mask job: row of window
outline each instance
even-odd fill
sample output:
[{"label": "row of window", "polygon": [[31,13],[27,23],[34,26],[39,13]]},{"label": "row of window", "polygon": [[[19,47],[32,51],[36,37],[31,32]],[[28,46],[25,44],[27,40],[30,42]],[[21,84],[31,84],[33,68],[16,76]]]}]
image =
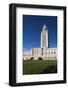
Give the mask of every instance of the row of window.
[{"label": "row of window", "polygon": [[52,51],[50,52],[45,52],[42,54],[46,55],[49,54],[47,55],[52,54],[50,55],[55,54],[56,54],[56,51]]},{"label": "row of window", "polygon": [[[46,52],[38,53],[40,52],[37,51],[33,52],[34,57],[36,55],[40,55],[38,54],[43,55],[50,55],[54,54],[55,56],[56,52],[57,51]],[[31,56],[31,54],[24,54],[24,56]]]},{"label": "row of window", "polygon": [[43,55],[49,55],[56,54],[56,51],[55,51],[43,52],[42,53],[38,51],[35,51],[34,50],[33,55],[40,55],[38,54]]}]

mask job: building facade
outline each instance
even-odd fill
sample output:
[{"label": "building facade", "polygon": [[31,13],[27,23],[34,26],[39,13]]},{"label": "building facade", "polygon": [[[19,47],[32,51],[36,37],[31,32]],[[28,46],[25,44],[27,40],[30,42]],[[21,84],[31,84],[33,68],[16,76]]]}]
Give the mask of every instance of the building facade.
[{"label": "building facade", "polygon": [[41,40],[40,44],[41,42],[40,48],[33,48],[29,51],[23,52],[23,59],[26,60],[33,60],[31,59],[36,60],[40,59],[45,60],[56,60],[57,58],[57,48],[49,48],[48,45],[48,28],[46,24],[44,25],[43,26],[41,34]]}]

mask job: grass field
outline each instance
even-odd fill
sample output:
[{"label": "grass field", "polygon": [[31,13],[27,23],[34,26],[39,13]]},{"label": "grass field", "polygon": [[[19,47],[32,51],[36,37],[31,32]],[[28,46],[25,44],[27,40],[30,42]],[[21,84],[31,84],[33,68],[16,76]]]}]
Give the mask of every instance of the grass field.
[{"label": "grass field", "polygon": [[57,73],[57,60],[23,60],[23,75],[34,74],[42,74],[53,73]]}]

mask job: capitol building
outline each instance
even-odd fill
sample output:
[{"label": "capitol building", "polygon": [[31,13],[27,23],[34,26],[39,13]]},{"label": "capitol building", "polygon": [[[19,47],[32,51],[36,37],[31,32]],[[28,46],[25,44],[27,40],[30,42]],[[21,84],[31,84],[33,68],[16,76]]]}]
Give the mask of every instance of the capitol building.
[{"label": "capitol building", "polygon": [[45,25],[43,25],[42,30],[40,34],[40,39],[41,37],[40,44],[40,48],[32,48],[32,49],[28,51],[24,51],[23,54],[23,59],[26,60],[30,60],[28,59],[33,60],[31,59],[36,60],[40,59],[38,58],[45,60],[57,60],[57,48],[49,48],[48,43],[48,27],[45,23]]}]

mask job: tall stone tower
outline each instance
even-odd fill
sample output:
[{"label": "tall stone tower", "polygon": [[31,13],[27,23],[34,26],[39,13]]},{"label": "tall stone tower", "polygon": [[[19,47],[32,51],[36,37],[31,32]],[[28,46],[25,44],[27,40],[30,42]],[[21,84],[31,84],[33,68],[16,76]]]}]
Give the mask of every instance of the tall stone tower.
[{"label": "tall stone tower", "polygon": [[46,24],[44,25],[43,26],[41,34],[41,48],[48,48],[48,28]]}]

